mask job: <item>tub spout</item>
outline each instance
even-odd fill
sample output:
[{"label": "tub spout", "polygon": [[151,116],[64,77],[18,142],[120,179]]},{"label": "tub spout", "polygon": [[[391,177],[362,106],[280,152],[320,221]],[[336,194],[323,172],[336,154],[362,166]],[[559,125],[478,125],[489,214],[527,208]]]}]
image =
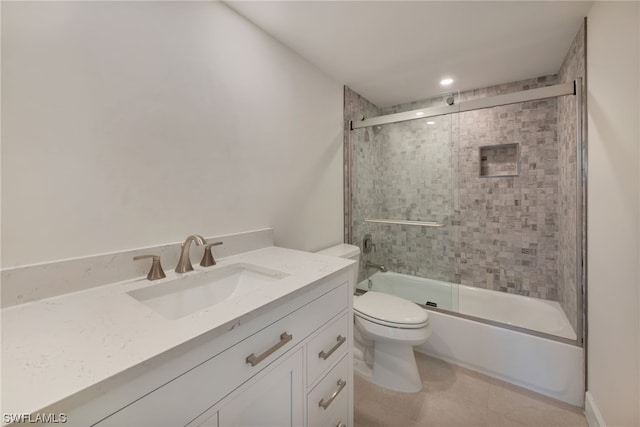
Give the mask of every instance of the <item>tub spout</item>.
[{"label": "tub spout", "polygon": [[372,268],[377,269],[382,272],[386,272],[388,271],[386,267],[383,265],[372,263],[368,261],[367,261],[365,266],[368,268]]}]

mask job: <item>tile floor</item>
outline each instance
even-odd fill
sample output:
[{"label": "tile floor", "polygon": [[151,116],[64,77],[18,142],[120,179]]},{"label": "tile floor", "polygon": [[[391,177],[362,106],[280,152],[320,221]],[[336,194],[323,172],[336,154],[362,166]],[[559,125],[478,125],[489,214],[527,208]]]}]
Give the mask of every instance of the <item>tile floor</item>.
[{"label": "tile floor", "polygon": [[416,352],[416,358],[423,382],[423,390],[418,393],[398,393],[374,385],[356,376],[355,381],[355,427],[526,427],[588,427],[581,408],[574,407],[492,378]]}]

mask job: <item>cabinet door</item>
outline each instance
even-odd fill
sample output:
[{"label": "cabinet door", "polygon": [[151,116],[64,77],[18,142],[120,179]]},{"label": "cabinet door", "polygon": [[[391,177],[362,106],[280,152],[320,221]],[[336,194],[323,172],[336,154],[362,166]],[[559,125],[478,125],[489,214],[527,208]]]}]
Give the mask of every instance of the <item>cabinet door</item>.
[{"label": "cabinet door", "polygon": [[291,355],[269,367],[248,382],[222,402],[219,408],[219,427],[243,426],[248,427],[252,426],[269,427],[302,426],[304,422],[303,350],[299,349]]}]

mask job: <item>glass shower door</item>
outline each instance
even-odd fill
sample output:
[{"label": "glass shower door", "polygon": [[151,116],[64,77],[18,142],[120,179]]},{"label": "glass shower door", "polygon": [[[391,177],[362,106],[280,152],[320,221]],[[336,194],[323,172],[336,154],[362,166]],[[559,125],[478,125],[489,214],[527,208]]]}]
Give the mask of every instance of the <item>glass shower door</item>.
[{"label": "glass shower door", "polygon": [[353,130],[351,135],[352,155],[352,241],[362,248],[359,283],[361,289],[392,293],[419,303],[449,310],[457,310],[457,295],[450,283],[456,283],[456,271],[454,221],[455,154],[453,140],[455,115],[445,115]]}]

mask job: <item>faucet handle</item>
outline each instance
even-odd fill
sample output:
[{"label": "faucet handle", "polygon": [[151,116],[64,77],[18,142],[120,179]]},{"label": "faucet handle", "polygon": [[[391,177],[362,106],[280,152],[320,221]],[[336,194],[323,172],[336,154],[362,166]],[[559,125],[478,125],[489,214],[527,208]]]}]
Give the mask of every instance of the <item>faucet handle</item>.
[{"label": "faucet handle", "polygon": [[161,279],[166,277],[166,276],[162,268],[160,260],[160,256],[154,255],[140,255],[133,257],[134,261],[145,259],[152,258],[152,265],[150,270],[146,278],[151,281]]},{"label": "faucet handle", "polygon": [[202,259],[200,263],[200,266],[206,267],[216,265],[216,262],[212,255],[211,248],[214,246],[222,245],[224,243],[220,241],[217,242],[209,243],[204,246],[204,253]]}]

